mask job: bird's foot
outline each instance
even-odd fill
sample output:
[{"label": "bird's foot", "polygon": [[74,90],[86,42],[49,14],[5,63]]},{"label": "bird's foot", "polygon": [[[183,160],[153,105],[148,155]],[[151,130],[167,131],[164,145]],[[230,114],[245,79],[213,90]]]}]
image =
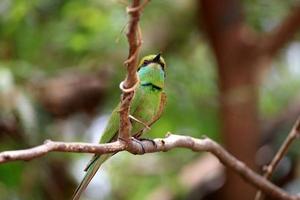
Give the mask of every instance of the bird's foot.
[{"label": "bird's foot", "polygon": [[146,138],[139,138],[139,141],[146,141],[151,142],[153,146],[155,146],[156,149],[157,147],[157,145],[154,140]]},{"label": "bird's foot", "polygon": [[143,153],[141,154],[145,154],[146,153],[143,143],[138,139],[134,137],[131,137],[131,140],[137,143],[141,146]]}]

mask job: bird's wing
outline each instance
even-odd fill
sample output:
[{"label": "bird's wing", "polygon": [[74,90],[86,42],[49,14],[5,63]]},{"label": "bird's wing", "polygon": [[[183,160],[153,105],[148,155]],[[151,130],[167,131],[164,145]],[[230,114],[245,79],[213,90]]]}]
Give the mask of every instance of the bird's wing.
[{"label": "bird's wing", "polygon": [[[114,154],[105,154],[100,156],[99,154],[95,154],[84,170],[86,173],[83,179],[77,188],[73,196],[72,200],[79,200],[80,197],[82,193],[86,188],[100,167],[105,161],[113,155]],[[119,121],[118,112],[119,106],[117,106],[117,107],[112,113],[104,132],[101,138],[100,143],[106,143],[112,141],[115,136],[118,132],[119,126]]]},{"label": "bird's wing", "polygon": [[[80,197],[82,193],[86,188],[89,183],[96,173],[97,171],[104,162],[114,154],[109,154],[101,155],[95,154],[85,169],[86,173],[83,179],[77,188],[73,196],[73,200],[78,200]],[[111,115],[107,125],[103,134],[100,140],[100,143],[106,143],[114,141],[117,138],[119,129],[119,123],[120,116],[119,118],[120,103],[114,110]],[[131,108],[130,106],[130,111],[131,113],[135,111],[141,100],[141,95],[135,95],[132,101]]]},{"label": "bird's wing", "polygon": [[165,92],[162,92],[161,97],[159,108],[158,112],[157,113],[153,118],[149,124],[147,125],[149,126],[153,125],[161,116],[163,112],[167,101],[167,97]]},{"label": "bird's wing", "polygon": [[118,134],[120,121],[119,112],[120,108],[120,104],[118,104],[118,105],[113,111],[109,119],[104,131],[103,135],[102,135],[100,140],[99,143],[105,143],[112,142],[113,140],[116,136]]}]

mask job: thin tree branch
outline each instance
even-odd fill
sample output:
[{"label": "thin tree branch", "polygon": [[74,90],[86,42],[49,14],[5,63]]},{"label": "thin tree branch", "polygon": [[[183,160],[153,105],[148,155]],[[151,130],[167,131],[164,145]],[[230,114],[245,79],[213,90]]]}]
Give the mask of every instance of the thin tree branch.
[{"label": "thin tree branch", "polygon": [[168,151],[175,148],[187,148],[197,152],[206,151],[213,154],[226,166],[238,173],[244,180],[276,199],[289,200],[300,200],[300,196],[291,195],[281,189],[256,173],[248,167],[242,162],[238,160],[224,149],[221,145],[208,138],[200,139],[194,138],[189,136],[175,135],[168,133],[166,138],[162,138],[154,139],[155,145],[151,142],[147,141],[142,141],[143,147],[138,143],[134,142],[134,140],[130,140],[131,145],[126,145],[123,141],[118,141],[110,143],[102,144],[78,143],[70,142],[59,142],[47,140],[44,144],[28,149],[23,150],[7,151],[0,153],[0,163],[4,163],[12,161],[21,160],[27,161],[36,158],[43,156],[50,152],[64,152],[87,153],[104,154],[117,152],[126,150],[134,154],[153,153],[153,152]]},{"label": "thin tree branch", "polygon": [[126,34],[129,46],[129,53],[128,58],[125,62],[125,63],[127,67],[127,71],[128,73],[124,82],[124,86],[125,88],[129,88],[134,86],[138,80],[136,73],[136,71],[138,63],[138,59],[139,51],[141,44],[141,39],[139,33],[138,35],[138,30],[141,11],[143,7],[141,7],[140,2],[140,0],[132,0],[132,4],[127,10],[128,13],[130,18],[129,17],[129,22],[128,31]]},{"label": "thin tree branch", "polygon": [[[294,125],[292,129],[283,143],[278,151],[269,165],[264,168],[265,171],[264,178],[269,179],[272,175],[273,173],[280,161],[286,154],[293,141],[300,137],[300,117],[299,117]],[[264,199],[264,195],[263,195],[261,190],[259,190],[256,194],[255,200],[259,200]]]},{"label": "thin tree branch", "polygon": [[273,56],[289,41],[290,41],[292,37],[296,34],[296,32],[300,30],[300,4],[298,3],[287,17],[282,21],[280,25],[275,28],[275,30],[271,31],[270,36],[268,33],[263,39],[262,46],[263,44],[263,49],[268,55],[272,57]]},{"label": "thin tree branch", "polygon": [[280,148],[271,162],[265,169],[266,172],[264,176],[267,179],[271,177],[280,160],[282,159],[287,152],[293,141],[300,137],[300,118],[298,118],[292,129],[285,140]]},{"label": "thin tree branch", "polygon": [[129,52],[128,59],[124,62],[127,67],[127,75],[124,81],[120,85],[122,92],[120,112],[120,120],[119,139],[129,144],[129,141],[131,129],[131,124],[129,119],[130,107],[131,101],[134,95],[134,91],[139,82],[137,74],[136,74],[138,62],[139,51],[141,44],[141,35],[139,29],[139,25],[138,25],[140,17],[140,13],[146,4],[140,4],[140,0],[132,0],[132,4],[127,10],[129,17],[129,24],[128,28],[127,37],[129,45]]}]

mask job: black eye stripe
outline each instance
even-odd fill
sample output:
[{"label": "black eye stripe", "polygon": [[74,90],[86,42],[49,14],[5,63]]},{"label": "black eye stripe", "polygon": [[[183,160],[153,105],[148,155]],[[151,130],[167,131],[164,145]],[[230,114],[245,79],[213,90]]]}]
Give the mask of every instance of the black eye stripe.
[{"label": "black eye stripe", "polygon": [[148,60],[144,60],[143,65],[146,65],[151,63],[152,62]]},{"label": "black eye stripe", "polygon": [[162,67],[164,71],[165,68],[165,64],[160,61],[159,63]]},{"label": "black eye stripe", "polygon": [[165,64],[160,60],[159,62],[155,62],[151,60],[144,60],[142,65],[139,67],[137,71],[138,71],[142,68],[151,63],[155,63],[159,64],[162,68],[164,71],[165,69]]}]

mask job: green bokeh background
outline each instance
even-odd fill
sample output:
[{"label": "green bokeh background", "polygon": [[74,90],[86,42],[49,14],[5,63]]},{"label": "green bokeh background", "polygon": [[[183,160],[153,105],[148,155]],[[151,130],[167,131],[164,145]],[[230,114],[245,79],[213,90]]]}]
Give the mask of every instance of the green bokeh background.
[{"label": "green bokeh background", "polygon": [[[21,135],[14,137],[0,132],[0,150],[18,149],[39,144],[48,138],[56,140],[90,142],[96,133],[88,130],[96,119],[108,115],[119,100],[120,91],[118,85],[125,75],[123,63],[127,56],[128,48],[124,30],[127,24],[127,16],[125,10],[128,1],[106,0],[0,0],[0,119],[8,120],[17,118]],[[167,64],[167,87],[168,103],[164,115],[152,128],[150,137],[162,137],[169,131],[174,133],[199,137],[206,135],[222,142],[219,132],[217,75],[215,60],[198,18],[196,1],[188,0],[152,0],[142,14],[141,23],[143,42],[141,55],[162,52]],[[103,199],[128,199],[132,200],[147,199],[157,188],[165,187],[178,199],[182,199],[188,191],[178,178],[181,168],[201,156],[188,150],[177,149],[170,152],[139,156],[133,156],[127,153],[121,153],[106,164],[100,174],[105,177],[104,187],[98,186],[98,190],[103,191]],[[21,199],[69,199],[83,173],[82,169],[91,155],[52,153],[50,155],[28,162],[16,162],[0,165],[0,200]],[[101,70],[110,72],[104,99],[92,115],[81,112],[77,112],[67,117],[57,119],[45,110],[36,96],[36,88],[46,80],[69,73],[84,74],[92,74]],[[260,111],[262,120],[272,120],[299,94],[300,70],[295,68],[300,62],[294,55],[300,52],[300,43],[296,39],[292,44],[286,47],[272,64],[267,76],[261,81],[260,92]],[[246,22],[258,32],[266,32],[279,23],[287,14],[295,1],[265,0],[255,1],[243,0]],[[86,194],[86,199],[99,199],[98,193],[93,194],[94,189]],[[60,169],[65,173],[59,174]]]}]

